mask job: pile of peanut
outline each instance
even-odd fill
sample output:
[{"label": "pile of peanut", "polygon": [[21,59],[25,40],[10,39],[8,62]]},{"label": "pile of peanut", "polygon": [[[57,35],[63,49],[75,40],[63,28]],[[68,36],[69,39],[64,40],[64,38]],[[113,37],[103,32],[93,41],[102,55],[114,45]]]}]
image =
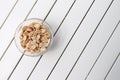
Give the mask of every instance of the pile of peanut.
[{"label": "pile of peanut", "polygon": [[49,44],[51,39],[50,36],[51,36],[45,25],[43,24],[32,22],[34,23],[29,24],[31,25],[25,26],[23,27],[22,30],[20,37],[20,41],[22,48],[23,48],[27,51],[33,53],[35,53],[45,51]]}]

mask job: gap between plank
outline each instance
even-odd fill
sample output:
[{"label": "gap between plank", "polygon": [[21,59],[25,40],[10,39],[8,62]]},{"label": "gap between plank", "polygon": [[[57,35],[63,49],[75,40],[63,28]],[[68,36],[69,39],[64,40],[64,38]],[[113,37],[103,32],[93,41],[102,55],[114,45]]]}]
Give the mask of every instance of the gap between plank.
[{"label": "gap between plank", "polygon": [[[68,11],[60,24],[54,34],[53,36],[54,38],[56,34],[63,23],[69,13],[76,1],[77,0],[74,0],[74,1]],[[32,74],[38,64],[40,60],[41,59],[39,59],[34,67],[31,72],[27,79],[28,80]],[[41,58],[41,57],[40,56],[40,58]]]},{"label": "gap between plank", "polygon": [[72,36],[67,44],[64,49],[57,61],[52,69],[49,74],[47,78],[45,79],[48,80],[53,71],[61,58],[65,51],[69,45],[74,36],[82,23],[87,15],[92,6],[95,1],[96,0],[93,0],[93,1],[87,11],[82,19],[79,24]]},{"label": "gap between plank", "polygon": [[113,35],[118,26],[120,22],[120,21],[119,21],[113,31],[105,44],[97,58],[89,71],[86,77],[85,76],[85,80],[87,80],[87,79],[95,65],[99,59],[102,54],[102,53],[106,47]]},{"label": "gap between plank", "polygon": [[116,62],[120,55],[120,51],[113,63],[106,75],[104,79],[105,80],[107,79],[107,77],[113,68]]},{"label": "gap between plank", "polygon": [[[9,80],[14,71],[21,60],[24,55],[23,53],[19,60],[10,74],[7,80]],[[32,11],[34,7],[38,1],[39,0],[36,0],[32,7],[28,13],[25,19],[23,20],[25,21]],[[1,59],[3,58],[6,52],[10,46],[15,37],[14,36],[9,45],[9,47],[7,47],[7,48],[3,54],[2,58]]]},{"label": "gap between plank", "polygon": [[17,0],[12,8],[8,14],[4,21],[0,27],[0,31],[1,30],[8,18],[14,9],[17,4],[19,0]]},{"label": "gap between plank", "polygon": [[100,21],[95,29],[92,34],[88,41],[84,47],[82,51],[78,57],[76,61],[70,71],[65,79],[66,80],[67,80],[72,71],[77,63],[81,56],[85,50],[87,46],[91,40],[95,33],[101,23],[107,12],[112,4],[114,0],[112,0],[110,4],[105,12],[102,17]]}]

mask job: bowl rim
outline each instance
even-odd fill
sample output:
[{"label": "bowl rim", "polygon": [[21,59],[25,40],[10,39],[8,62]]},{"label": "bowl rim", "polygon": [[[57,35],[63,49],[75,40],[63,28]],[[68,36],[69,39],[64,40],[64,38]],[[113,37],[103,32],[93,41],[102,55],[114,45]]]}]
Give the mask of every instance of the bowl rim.
[{"label": "bowl rim", "polygon": [[[20,52],[21,53],[27,56],[35,57],[38,56],[45,54],[50,48],[53,42],[53,32],[50,26],[47,22],[42,19],[38,18],[28,18],[30,19],[26,19],[19,24],[16,29],[14,35],[14,39],[15,45]],[[36,53],[33,53],[33,54],[29,52],[25,52],[27,51],[25,50],[22,52],[19,48],[19,46],[16,40],[16,36],[19,36],[17,35],[22,28],[23,26],[21,25],[28,21],[30,20],[33,20],[33,22],[36,22],[34,20],[37,20],[41,22],[42,22],[43,26],[44,24],[50,34],[50,39],[51,37],[50,42],[48,46],[45,51],[40,52]]]}]

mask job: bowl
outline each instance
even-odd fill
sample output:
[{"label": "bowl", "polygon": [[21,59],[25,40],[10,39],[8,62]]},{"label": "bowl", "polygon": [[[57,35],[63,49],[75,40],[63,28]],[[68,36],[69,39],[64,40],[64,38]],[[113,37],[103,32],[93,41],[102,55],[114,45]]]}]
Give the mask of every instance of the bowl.
[{"label": "bowl", "polygon": [[[15,36],[14,34],[15,40],[14,38],[15,44],[16,46],[19,51],[24,54],[28,56],[35,56],[42,55],[47,52],[50,48],[52,44],[53,40],[53,34],[51,29],[48,23],[42,20],[42,19],[35,18],[32,18],[28,19],[22,22],[17,28],[15,32]],[[46,50],[39,52],[29,52],[24,49],[21,45],[21,41],[20,38],[23,27],[26,26],[30,25],[30,24],[34,22],[35,23],[43,24],[47,30],[50,34],[50,42],[48,46],[47,45]]]}]

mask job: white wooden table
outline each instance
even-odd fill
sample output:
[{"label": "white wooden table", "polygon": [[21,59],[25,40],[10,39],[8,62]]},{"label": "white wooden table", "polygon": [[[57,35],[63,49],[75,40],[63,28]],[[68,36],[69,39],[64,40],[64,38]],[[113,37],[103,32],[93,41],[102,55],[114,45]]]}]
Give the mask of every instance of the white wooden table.
[{"label": "white wooden table", "polygon": [[[120,56],[119,58],[120,52],[120,15],[120,0],[0,0],[0,80],[120,80]],[[29,18],[38,18],[43,19],[51,25],[54,35],[54,41],[51,49],[45,54],[41,56],[35,57],[29,57],[19,52],[15,45],[14,40],[14,34],[17,27],[20,23]]]}]

